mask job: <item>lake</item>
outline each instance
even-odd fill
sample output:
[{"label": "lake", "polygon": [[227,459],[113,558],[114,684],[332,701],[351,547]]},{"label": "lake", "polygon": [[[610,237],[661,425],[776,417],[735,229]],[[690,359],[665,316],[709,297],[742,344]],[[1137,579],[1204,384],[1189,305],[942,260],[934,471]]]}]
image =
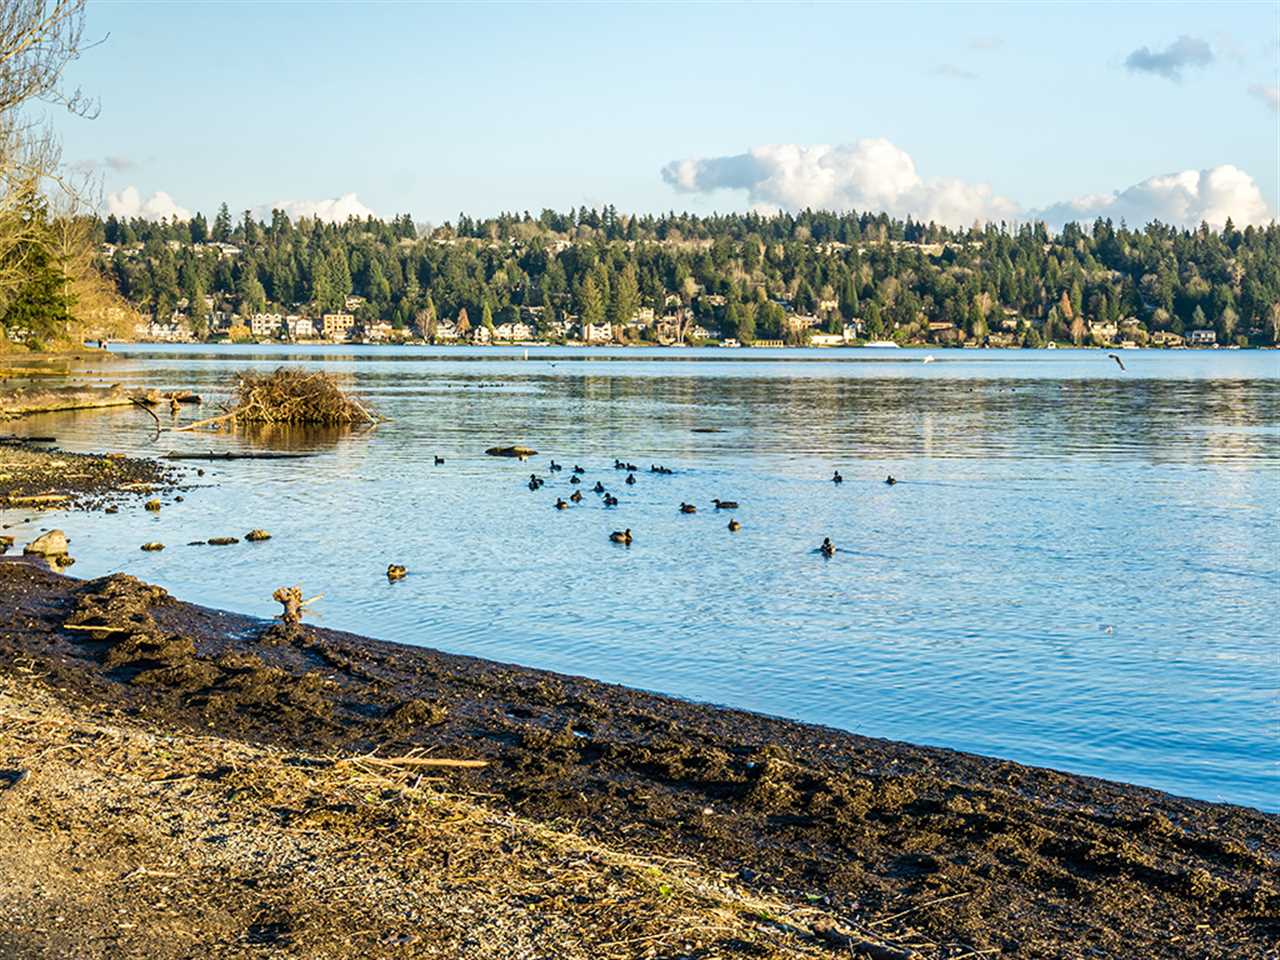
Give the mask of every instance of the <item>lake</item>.
[{"label": "lake", "polygon": [[[133,346],[116,348],[123,360],[87,360],[77,373],[138,388],[193,389],[212,401],[227,398],[237,370],[297,362],[335,372],[390,420],[369,432],[291,431],[164,435],[136,408],[38,417],[12,424],[13,432],[56,435],[65,449],[150,454],[171,449],[291,449],[316,452],[312,459],[211,463],[184,500],[161,510],[45,516],[10,533],[58,524],[72,537],[77,577],[125,570],[195,602],[270,617],[275,587],[295,583],[312,596],[321,625],[842,727],[862,734],[939,745],[1161,788],[1184,795],[1280,810],[1280,657],[1280,353],[1253,351],[1123,351],[1124,371],[1102,351],[528,349],[456,348]],[[267,543],[189,547],[184,543],[259,527],[274,535]],[[528,464],[484,456],[487,446],[520,442],[540,451]],[[584,466],[583,503],[558,512],[575,463]],[[740,501],[736,534],[713,498]],[[634,487],[612,466],[616,456],[640,466]],[[621,502],[607,509],[589,489],[599,479]],[[388,584],[389,562],[407,565],[408,578]],[[610,531],[632,529],[630,548],[609,542]],[[839,549],[829,560],[815,550],[828,535]],[[530,471],[548,479],[540,491],[526,489]],[[151,539],[169,545],[161,554],[137,549]]]}]

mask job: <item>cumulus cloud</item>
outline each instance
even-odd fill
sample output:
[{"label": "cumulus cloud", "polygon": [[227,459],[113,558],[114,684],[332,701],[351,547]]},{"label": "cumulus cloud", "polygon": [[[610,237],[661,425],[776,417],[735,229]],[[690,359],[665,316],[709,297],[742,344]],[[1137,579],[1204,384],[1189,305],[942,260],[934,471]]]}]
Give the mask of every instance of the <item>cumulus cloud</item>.
[{"label": "cumulus cloud", "polygon": [[1091,221],[1097,217],[1124,220],[1131,225],[1142,225],[1154,220],[1181,227],[1197,227],[1202,221],[1220,228],[1229,216],[1237,227],[1270,222],[1275,217],[1256,182],[1244,171],[1232,165],[1226,164],[1203,170],[1189,170],[1152,177],[1113,194],[1084,196],[1031,213],[1056,228],[1069,221]]},{"label": "cumulus cloud", "polygon": [[1280,85],[1254,84],[1248,88],[1248,92],[1259,99],[1274,111],[1280,111]]},{"label": "cumulus cloud", "polygon": [[1193,67],[1205,67],[1215,60],[1213,50],[1204,39],[1182,34],[1179,38],[1163,50],[1154,51],[1146,46],[1140,47],[1129,54],[1124,63],[1131,72],[1147,72],[1179,82],[1185,69]]},{"label": "cumulus cloud", "polygon": [[1004,220],[1017,213],[1017,205],[995,194],[989,186],[953,179],[924,180],[918,173],[910,155],[886,139],[876,137],[838,146],[781,144],[760,146],[740,155],[674,161],[662,169],[663,179],[680,193],[706,193],[721,189],[746,190],[749,203],[758,208],[857,210],[883,211],[895,216],[965,226],[976,220]]},{"label": "cumulus cloud", "polygon": [[880,213],[963,227],[975,222],[1043,220],[1055,229],[1070,221],[1090,222],[1099,216],[1140,226],[1155,219],[1174,226],[1195,227],[1203,221],[1220,227],[1229,216],[1237,226],[1266,223],[1275,217],[1256,182],[1242,169],[1228,165],[1156,176],[1113,193],[1080,197],[1032,211],[996,194],[989,185],[952,178],[922,179],[911,156],[887,139],[864,139],[842,146],[781,144],[756,147],[737,155],[672,161],[661,170],[664,180],[678,192],[706,194],[721,190],[743,191],[751,208],[760,211],[816,209]]},{"label": "cumulus cloud", "polygon": [[302,218],[318,218],[324,222],[341,223],[352,217],[363,219],[369,216],[378,216],[359,200],[357,194],[353,192],[332,199],[310,200],[282,200],[255,208],[253,214],[261,220],[269,220],[274,209],[283,210],[293,221]]},{"label": "cumulus cloud", "polygon": [[168,193],[161,191],[154,192],[149,198],[144,198],[135,186],[129,186],[119,192],[107,194],[107,208],[109,213],[123,219],[140,218],[151,220],[159,220],[163,219],[185,221],[191,218],[191,212],[178,205]]}]

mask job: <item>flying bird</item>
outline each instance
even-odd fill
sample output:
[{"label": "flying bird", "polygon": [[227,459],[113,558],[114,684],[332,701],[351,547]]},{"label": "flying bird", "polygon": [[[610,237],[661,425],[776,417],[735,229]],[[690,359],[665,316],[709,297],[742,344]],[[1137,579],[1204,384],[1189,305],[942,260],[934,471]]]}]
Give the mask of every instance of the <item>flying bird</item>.
[{"label": "flying bird", "polygon": [[1108,354],[1109,358],[1114,360],[1123,372],[1126,368],[1121,359],[1118,355],[1114,354]]}]

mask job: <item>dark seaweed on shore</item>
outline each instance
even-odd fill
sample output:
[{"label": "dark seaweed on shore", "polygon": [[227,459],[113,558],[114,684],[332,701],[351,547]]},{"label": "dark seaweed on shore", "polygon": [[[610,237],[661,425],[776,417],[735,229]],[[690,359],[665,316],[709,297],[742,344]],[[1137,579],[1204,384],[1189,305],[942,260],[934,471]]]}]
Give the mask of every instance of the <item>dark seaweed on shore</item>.
[{"label": "dark seaweed on shore", "polygon": [[83,583],[19,563],[0,564],[0,664],[24,664],[67,696],[117,704],[161,724],[317,752],[396,752],[413,747],[492,760],[487,769],[460,771],[458,781],[529,817],[576,825],[583,835],[625,841],[635,849],[696,859],[765,889],[820,900],[837,914],[928,939],[932,956],[949,957],[975,950],[1020,957],[1264,957],[1280,935],[1280,818],[1239,807],[1183,800],[1150,790],[937,749],[923,748],[666,698],[597,682],[385,643],[325,630],[272,624],[177,602],[161,589],[121,575]]}]

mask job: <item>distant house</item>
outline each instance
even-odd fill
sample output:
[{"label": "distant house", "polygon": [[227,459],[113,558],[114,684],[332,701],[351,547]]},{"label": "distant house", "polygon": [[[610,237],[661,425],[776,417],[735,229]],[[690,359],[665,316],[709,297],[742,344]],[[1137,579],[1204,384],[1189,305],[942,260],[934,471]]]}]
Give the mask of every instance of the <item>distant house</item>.
[{"label": "distant house", "polygon": [[380,321],[369,325],[366,329],[366,335],[369,340],[376,342],[384,342],[392,339],[395,334],[395,330],[392,325],[384,321]]},{"label": "distant house", "polygon": [[468,336],[471,343],[478,345],[483,345],[491,342],[492,336],[488,328],[481,324],[473,327]]},{"label": "distant house", "polygon": [[1097,340],[1104,343],[1111,343],[1117,336],[1119,331],[1117,325],[1112,322],[1094,322],[1089,325],[1089,331],[1091,336]]},{"label": "distant house", "polygon": [[846,340],[843,334],[819,333],[813,333],[809,340],[809,345],[817,347],[832,347],[845,345]]},{"label": "distant house", "polygon": [[315,323],[311,318],[297,315],[290,315],[284,320],[289,337],[294,340],[315,339],[318,334]]},{"label": "distant house", "polygon": [[278,336],[281,331],[284,320],[283,316],[279,314],[257,313],[252,315],[248,325],[254,338],[266,338]]},{"label": "distant house", "polygon": [[324,337],[329,340],[339,341],[349,339],[351,332],[356,325],[355,317],[349,313],[330,313],[322,315],[322,329]]},{"label": "distant house", "polygon": [[140,339],[151,341],[170,342],[191,342],[193,337],[190,327],[184,322],[163,322],[153,321],[136,324],[135,329],[135,334]]},{"label": "distant house", "polygon": [[613,338],[612,324],[608,321],[598,324],[583,323],[581,333],[581,340],[586,343],[593,343],[612,342]]},{"label": "distant house", "polygon": [[[449,341],[458,339],[458,331],[456,326],[451,320],[438,320],[436,327],[436,338],[439,340]],[[426,337],[426,330],[422,333]]]},{"label": "distant house", "polygon": [[698,324],[694,324],[686,330],[686,338],[690,340],[709,340],[712,336],[711,331],[704,327]]},{"label": "distant house", "polygon": [[1170,331],[1154,331],[1150,337],[1150,341],[1153,346],[1162,347],[1175,347],[1182,346],[1186,343],[1183,337]]},{"label": "distant house", "polygon": [[851,342],[861,337],[864,331],[864,323],[859,319],[854,319],[844,324],[843,329],[843,336],[846,342]]},{"label": "distant house", "polygon": [[809,314],[791,314],[786,317],[787,326],[791,329],[797,331],[807,329],[812,329],[822,325],[822,321],[818,316]]},{"label": "distant house", "polygon": [[354,312],[367,301],[364,297],[356,295],[346,295],[344,303],[346,312]]},{"label": "distant house", "polygon": [[499,341],[513,342],[533,339],[533,331],[528,324],[521,321],[507,322],[497,325],[494,330],[493,339]]},{"label": "distant house", "polygon": [[1216,330],[1201,328],[1192,330],[1188,338],[1188,342],[1193,345],[1206,346],[1216,345]]}]

